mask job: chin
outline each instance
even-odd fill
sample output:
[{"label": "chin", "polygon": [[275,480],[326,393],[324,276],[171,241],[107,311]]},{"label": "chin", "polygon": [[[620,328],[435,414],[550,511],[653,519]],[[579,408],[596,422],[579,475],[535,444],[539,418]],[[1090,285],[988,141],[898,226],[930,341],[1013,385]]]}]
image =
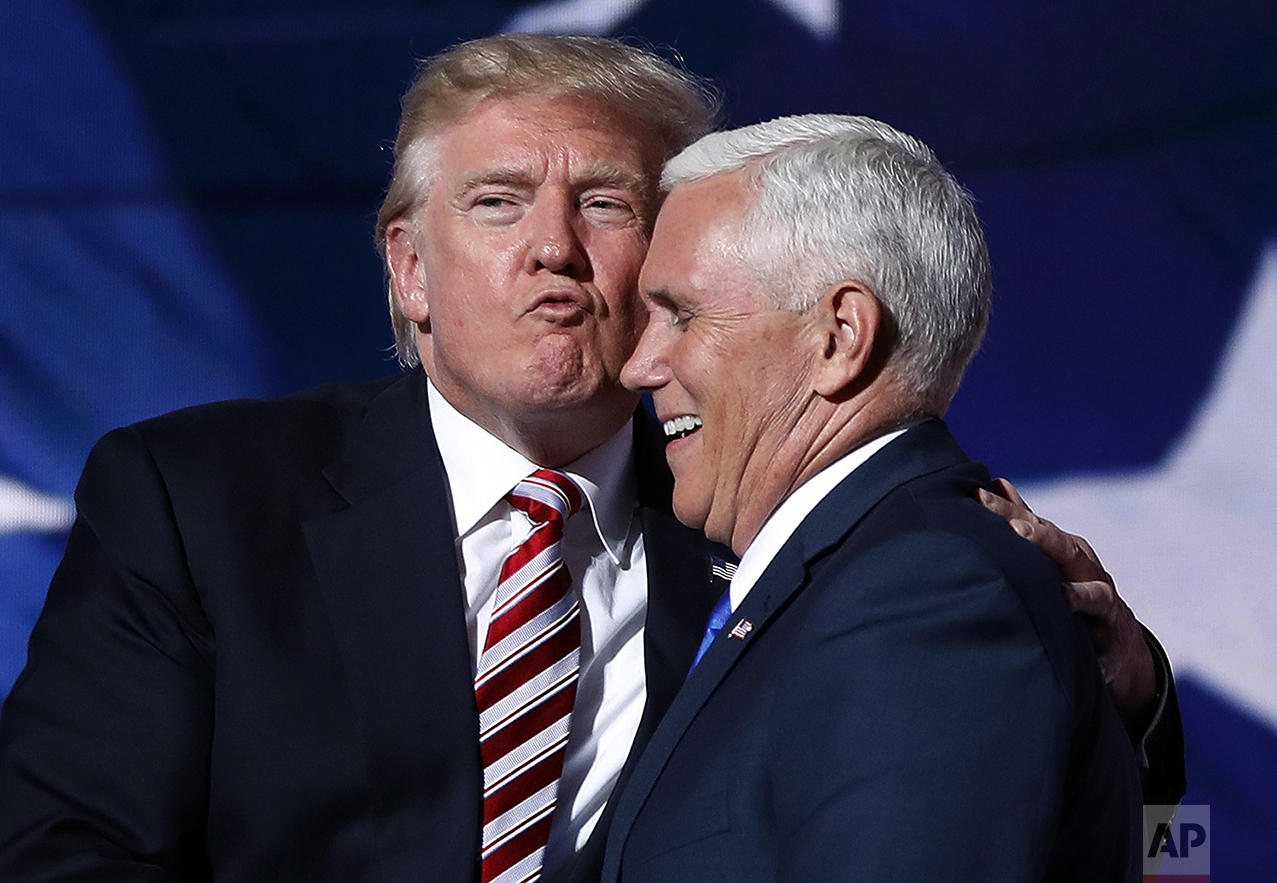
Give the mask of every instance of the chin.
[{"label": "chin", "polygon": [[639,396],[619,386],[607,384],[602,385],[592,384],[557,389],[547,387],[542,390],[541,410],[575,411],[597,414],[601,420],[614,413],[623,413],[627,419],[638,405]]},{"label": "chin", "polygon": [[576,347],[542,349],[526,368],[525,381],[530,399],[547,406],[569,407],[586,405],[594,401],[602,401],[624,391],[617,382],[609,377],[597,360],[589,357]]},{"label": "chin", "polygon": [[[680,499],[677,474],[676,474],[672,505],[674,513],[680,522],[688,527],[704,531],[707,519],[707,509],[702,506],[689,505],[687,501]],[[716,538],[707,534],[711,540],[716,540]]]}]

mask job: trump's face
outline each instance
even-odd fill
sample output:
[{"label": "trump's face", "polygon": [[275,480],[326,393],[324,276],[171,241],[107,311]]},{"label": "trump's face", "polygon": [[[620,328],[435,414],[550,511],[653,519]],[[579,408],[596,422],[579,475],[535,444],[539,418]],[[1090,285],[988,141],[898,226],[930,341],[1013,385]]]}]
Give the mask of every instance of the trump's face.
[{"label": "trump's face", "polygon": [[[463,413],[533,459],[563,459],[578,455],[614,433],[628,419],[637,399],[620,384],[619,375],[640,334],[642,313],[636,298],[636,283],[658,204],[656,184],[662,158],[660,141],[594,101],[562,96],[529,95],[488,99],[436,137],[434,174],[423,206],[387,228],[388,248],[401,309],[418,327],[418,347],[425,370],[442,393]],[[529,438],[542,431],[570,440],[554,452],[528,450]]]},{"label": "trump's face", "polygon": [[771,307],[757,279],[732,256],[731,244],[738,235],[739,218],[751,199],[735,172],[676,187],[663,206],[640,280],[640,293],[650,315],[639,346],[623,372],[623,381],[634,390],[650,391],[668,437],[667,458],[675,477],[674,508],[680,520],[741,553],[761,524],[792,488],[802,464],[803,442],[792,434],[811,401],[812,344],[818,337],[806,314]]}]

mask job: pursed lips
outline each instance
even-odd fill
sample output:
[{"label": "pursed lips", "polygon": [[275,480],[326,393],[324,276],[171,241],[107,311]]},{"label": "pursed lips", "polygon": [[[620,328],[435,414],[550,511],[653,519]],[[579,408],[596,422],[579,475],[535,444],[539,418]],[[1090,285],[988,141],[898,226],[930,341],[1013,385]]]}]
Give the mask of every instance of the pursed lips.
[{"label": "pursed lips", "polygon": [[553,289],[540,292],[533,298],[527,310],[529,314],[538,312],[562,319],[592,312],[591,300],[585,292],[575,289]]}]

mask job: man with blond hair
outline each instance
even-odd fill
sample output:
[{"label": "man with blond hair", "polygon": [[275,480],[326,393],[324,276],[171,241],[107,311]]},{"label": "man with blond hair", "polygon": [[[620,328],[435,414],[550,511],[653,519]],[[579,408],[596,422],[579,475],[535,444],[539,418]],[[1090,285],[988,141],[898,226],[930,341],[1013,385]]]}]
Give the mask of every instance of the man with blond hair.
[{"label": "man with blond hair", "polygon": [[[278,401],[224,403],[186,410],[108,434],[90,456],[77,496],[79,517],[31,644],[30,661],[5,707],[0,759],[0,878],[55,879],[82,874],[104,879],[349,880],[520,880],[547,873],[596,876],[604,807],[633,743],[646,737],[686,673],[713,596],[707,543],[671,516],[660,432],[618,379],[643,321],[633,290],[659,204],[658,179],[663,161],[714,126],[715,106],[700,82],[647,51],[605,39],[520,36],[473,40],[428,61],[405,97],[393,179],[376,227],[391,283],[391,306],[401,358],[414,369],[375,384],[326,386]],[[567,477],[579,508],[555,544],[580,604],[565,618],[578,643],[563,653],[558,698],[570,715],[507,728],[525,738],[496,761],[479,741],[480,715],[475,679],[507,580],[500,567],[538,523],[511,491],[543,468]]]}]

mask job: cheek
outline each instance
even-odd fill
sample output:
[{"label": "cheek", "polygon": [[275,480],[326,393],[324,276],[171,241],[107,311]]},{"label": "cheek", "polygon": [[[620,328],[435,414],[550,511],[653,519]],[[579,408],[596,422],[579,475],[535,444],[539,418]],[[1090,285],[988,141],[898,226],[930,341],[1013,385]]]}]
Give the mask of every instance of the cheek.
[{"label": "cheek", "polygon": [[636,350],[642,337],[646,322],[646,312],[636,302],[631,302],[626,310],[616,317],[617,335],[620,351],[626,359]]},{"label": "cheek", "polygon": [[672,501],[674,513],[680,522],[695,529],[704,528],[710,508],[711,500],[707,477],[701,469],[691,472],[685,470],[681,473],[676,472],[676,481]]},{"label": "cheek", "polygon": [[741,357],[722,362],[712,376],[707,376],[704,381],[706,392],[701,404],[702,417],[706,425],[702,433],[705,437],[706,459],[712,465],[720,496],[734,494],[749,463],[760,451],[760,440],[766,422],[776,404],[769,394],[765,385],[761,388],[749,383],[741,383],[734,372],[748,364],[748,358]]},{"label": "cheek", "polygon": [[432,311],[450,324],[460,327],[473,325],[472,331],[478,331],[493,324],[503,303],[501,295],[508,287],[502,276],[500,253],[496,248],[483,248],[481,243],[448,241],[431,256],[427,285],[427,295]]},{"label": "cheek", "polygon": [[628,235],[624,238],[599,239],[587,246],[596,285],[602,293],[610,309],[619,312],[636,313],[638,309],[637,291],[639,274],[647,251],[647,241],[635,236]]},{"label": "cheek", "polygon": [[432,239],[430,253],[431,263],[437,275],[465,285],[466,280],[497,279],[509,271],[518,240],[517,231],[478,227],[451,220],[448,228]]},{"label": "cheek", "polygon": [[509,285],[508,277],[512,261],[510,244],[499,237],[474,238],[466,242],[456,251],[448,271],[461,284],[468,284],[469,288],[490,291]]},{"label": "cheek", "polygon": [[600,315],[599,331],[601,338],[601,345],[607,352],[609,360],[622,364],[637,350],[647,324],[647,312],[638,298],[633,286],[624,290],[602,291],[606,305],[606,315]]}]

